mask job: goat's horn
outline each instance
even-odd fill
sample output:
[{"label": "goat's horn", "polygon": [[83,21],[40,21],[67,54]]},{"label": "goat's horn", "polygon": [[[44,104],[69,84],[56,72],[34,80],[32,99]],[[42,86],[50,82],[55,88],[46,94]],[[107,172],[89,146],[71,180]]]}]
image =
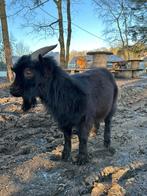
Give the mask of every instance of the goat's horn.
[{"label": "goat's horn", "polygon": [[41,54],[43,56],[49,52],[50,51],[57,47],[57,43],[56,45],[53,45],[41,48],[31,54],[31,59],[33,60],[37,60],[39,54]]}]

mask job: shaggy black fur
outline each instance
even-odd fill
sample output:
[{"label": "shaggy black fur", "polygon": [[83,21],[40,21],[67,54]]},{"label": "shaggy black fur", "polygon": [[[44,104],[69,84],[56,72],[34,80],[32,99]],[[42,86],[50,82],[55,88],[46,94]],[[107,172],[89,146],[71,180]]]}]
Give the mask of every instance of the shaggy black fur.
[{"label": "shaggy black fur", "polygon": [[110,144],[111,136],[111,131],[110,126],[112,117],[115,111],[118,91],[118,89],[114,79],[111,73],[107,70],[103,68],[98,68],[85,72],[81,74],[69,75],[63,70],[59,67],[54,59],[50,57],[43,57],[39,54],[38,60],[34,61],[31,60],[31,56],[25,56],[21,57],[19,61],[15,65],[13,69],[16,75],[14,83],[11,85],[10,90],[11,94],[15,96],[19,96],[23,97],[23,105],[22,107],[24,111],[29,109],[36,104],[36,97],[40,97],[41,101],[52,114],[58,123],[60,128],[64,134],[65,142],[63,151],[62,155],[62,159],[67,160],[71,160],[71,145],[72,127],[76,128],[79,139],[79,147],[78,164],[85,164],[88,160],[87,144],[88,136],[89,131],[94,124],[98,129],[99,123],[103,120],[105,121],[104,140],[104,145],[109,148]]}]

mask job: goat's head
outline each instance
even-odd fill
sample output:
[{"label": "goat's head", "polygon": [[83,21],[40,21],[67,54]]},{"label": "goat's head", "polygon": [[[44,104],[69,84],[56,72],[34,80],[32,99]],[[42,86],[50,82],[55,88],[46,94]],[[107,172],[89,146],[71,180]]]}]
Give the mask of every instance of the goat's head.
[{"label": "goat's head", "polygon": [[10,92],[13,96],[18,97],[22,97],[23,99],[23,105],[22,109],[25,111],[29,109],[33,106],[36,101],[36,97],[40,95],[39,94],[38,89],[42,86],[40,86],[45,74],[46,74],[46,70],[45,70],[43,65],[47,63],[44,63],[44,61],[43,56],[49,52],[50,51],[54,49],[57,45],[52,45],[54,46],[45,47],[38,50],[34,52],[30,55],[25,55],[21,57],[13,67],[12,69],[15,74],[15,78],[13,83],[11,84],[10,88]]}]

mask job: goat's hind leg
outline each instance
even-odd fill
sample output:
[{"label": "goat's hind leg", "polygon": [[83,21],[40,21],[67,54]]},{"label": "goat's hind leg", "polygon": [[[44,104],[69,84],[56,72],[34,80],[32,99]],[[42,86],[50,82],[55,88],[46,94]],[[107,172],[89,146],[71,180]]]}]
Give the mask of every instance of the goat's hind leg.
[{"label": "goat's hind leg", "polygon": [[94,126],[95,130],[95,134],[96,136],[100,127],[100,123],[97,121],[95,121]]},{"label": "goat's hind leg", "polygon": [[105,124],[104,135],[104,146],[107,148],[109,148],[111,144],[111,125],[112,115],[108,115],[105,120]]},{"label": "goat's hind leg", "polygon": [[111,124],[112,120],[113,112],[108,113],[110,114],[105,118],[105,122],[104,137],[104,145],[109,151],[110,152],[113,154],[115,153],[115,149],[111,147],[110,148],[111,142]]},{"label": "goat's hind leg", "polygon": [[105,121],[104,137],[104,145],[105,147],[110,149],[111,141],[111,126],[112,118],[115,112],[116,108],[116,101],[114,101],[114,102],[111,109],[109,113],[106,117],[104,121]]}]

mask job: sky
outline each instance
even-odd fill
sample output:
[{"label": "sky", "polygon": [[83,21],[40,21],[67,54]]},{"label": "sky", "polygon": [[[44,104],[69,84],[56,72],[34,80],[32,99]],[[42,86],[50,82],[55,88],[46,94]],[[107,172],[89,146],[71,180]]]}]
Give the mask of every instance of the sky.
[{"label": "sky", "polygon": [[[104,39],[103,35],[103,24],[101,20],[99,19],[93,4],[92,4],[91,0],[74,0],[74,3],[72,5],[72,37],[70,50],[74,50],[78,51],[87,50],[87,51],[92,50],[103,47],[109,47],[108,43],[102,39]],[[21,11],[19,15],[10,16],[20,10],[20,7],[16,5],[17,6],[13,6],[9,3],[14,1],[6,0],[8,21],[8,26],[10,34],[14,36],[17,40],[19,43],[19,41],[25,43],[23,44],[29,47],[31,51],[33,51],[41,47],[58,43],[58,37],[57,35],[53,36],[45,36],[44,32],[41,36],[38,32],[37,33],[33,33],[31,28],[27,27],[22,27],[23,23],[25,26],[26,22],[24,19],[23,11],[22,13]],[[52,0],[50,2],[46,4],[42,7],[43,11],[39,9],[35,9],[35,14],[29,18],[29,22],[33,23],[35,22],[35,18],[37,18],[39,24],[39,21],[52,21],[56,20],[52,17],[57,17],[57,13],[55,5]],[[54,51],[59,51],[59,43],[58,46]],[[87,33],[86,31],[90,32],[91,33]],[[80,28],[76,26],[77,24]],[[81,28],[85,30],[83,30],[79,29]],[[50,14],[51,16],[48,15]]]}]

